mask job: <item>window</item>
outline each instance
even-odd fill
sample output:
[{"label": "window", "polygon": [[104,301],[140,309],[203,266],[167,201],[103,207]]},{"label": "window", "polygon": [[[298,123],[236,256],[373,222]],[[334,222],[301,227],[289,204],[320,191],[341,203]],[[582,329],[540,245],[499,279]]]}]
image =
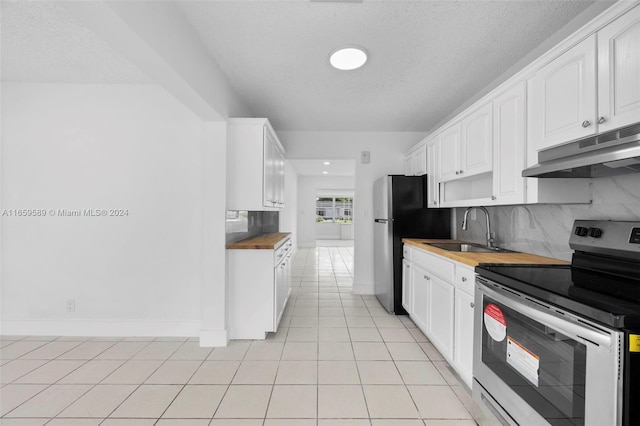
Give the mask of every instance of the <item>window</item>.
[{"label": "window", "polygon": [[353,197],[333,197],[320,197],[316,198],[316,210],[317,222],[328,222],[349,223],[353,222]]}]

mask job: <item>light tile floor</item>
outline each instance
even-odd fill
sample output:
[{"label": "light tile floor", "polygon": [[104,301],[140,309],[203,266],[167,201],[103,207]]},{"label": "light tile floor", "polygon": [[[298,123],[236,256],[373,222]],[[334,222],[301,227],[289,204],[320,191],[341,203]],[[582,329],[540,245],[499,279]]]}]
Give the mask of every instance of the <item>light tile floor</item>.
[{"label": "light tile floor", "polygon": [[200,348],[196,338],[120,338],[4,336],[0,339],[0,425],[131,426],[153,425],[210,426],[234,425],[295,426],[463,426],[476,424],[471,414],[477,410],[469,395],[434,348],[408,317],[389,315],[373,296],[352,295],[353,271],[353,247],[320,247],[315,249],[300,249],[292,262],[293,290],[278,332],[261,341],[233,341],[225,348]]}]

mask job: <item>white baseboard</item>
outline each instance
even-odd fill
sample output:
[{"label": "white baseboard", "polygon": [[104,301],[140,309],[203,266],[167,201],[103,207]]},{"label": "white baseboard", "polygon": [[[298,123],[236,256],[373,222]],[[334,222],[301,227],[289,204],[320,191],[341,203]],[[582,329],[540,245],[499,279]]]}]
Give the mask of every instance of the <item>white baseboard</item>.
[{"label": "white baseboard", "polygon": [[316,248],[316,246],[315,242],[313,243],[298,243],[298,248]]},{"label": "white baseboard", "polygon": [[214,347],[227,346],[229,339],[229,334],[227,329],[222,330],[200,330],[200,347]]},{"label": "white baseboard", "polygon": [[200,335],[201,321],[167,321],[107,320],[66,319],[62,320],[53,319],[51,320],[6,320],[0,322],[0,334],[5,335],[63,336],[94,336],[98,337],[159,336],[196,337]]},{"label": "white baseboard", "polygon": [[353,285],[353,293],[359,295],[373,295],[375,294],[375,290],[373,285],[371,284],[355,283]]}]

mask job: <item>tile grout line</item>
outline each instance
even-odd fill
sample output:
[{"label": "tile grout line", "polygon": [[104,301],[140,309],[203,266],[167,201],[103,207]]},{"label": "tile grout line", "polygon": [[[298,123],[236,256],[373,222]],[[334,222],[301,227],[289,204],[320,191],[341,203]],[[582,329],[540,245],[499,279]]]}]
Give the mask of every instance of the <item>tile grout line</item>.
[{"label": "tile grout line", "polygon": [[[3,415],[1,418],[7,418],[6,416],[18,408],[30,401],[35,397],[55,385],[61,380],[68,376],[82,367],[119,342],[114,342],[114,343],[92,358],[87,360],[83,363],[54,382],[46,385],[44,389],[29,398]],[[90,386],[88,390],[80,395],[45,423],[49,422],[55,417],[70,406],[96,386],[97,384],[92,385],[88,384]],[[43,367],[79,346],[85,342],[82,342],[55,358],[49,360],[45,363],[28,373],[20,377],[23,377],[38,369]],[[57,340],[55,339],[47,343],[47,344]],[[11,383],[14,383],[17,378]],[[46,346],[46,344],[42,346],[40,347]],[[38,385],[35,382],[34,385]]]}]

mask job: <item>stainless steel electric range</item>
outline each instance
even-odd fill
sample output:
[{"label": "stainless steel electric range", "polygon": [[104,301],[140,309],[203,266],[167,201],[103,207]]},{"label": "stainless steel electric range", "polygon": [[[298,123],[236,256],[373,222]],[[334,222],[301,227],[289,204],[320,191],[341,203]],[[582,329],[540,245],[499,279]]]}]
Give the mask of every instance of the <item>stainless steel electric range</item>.
[{"label": "stainless steel electric range", "polygon": [[473,394],[475,399],[487,405],[507,424],[536,425],[640,425],[640,222],[591,221],[577,220],[568,243],[574,251],[571,265],[482,265],[477,268],[475,307]]}]

